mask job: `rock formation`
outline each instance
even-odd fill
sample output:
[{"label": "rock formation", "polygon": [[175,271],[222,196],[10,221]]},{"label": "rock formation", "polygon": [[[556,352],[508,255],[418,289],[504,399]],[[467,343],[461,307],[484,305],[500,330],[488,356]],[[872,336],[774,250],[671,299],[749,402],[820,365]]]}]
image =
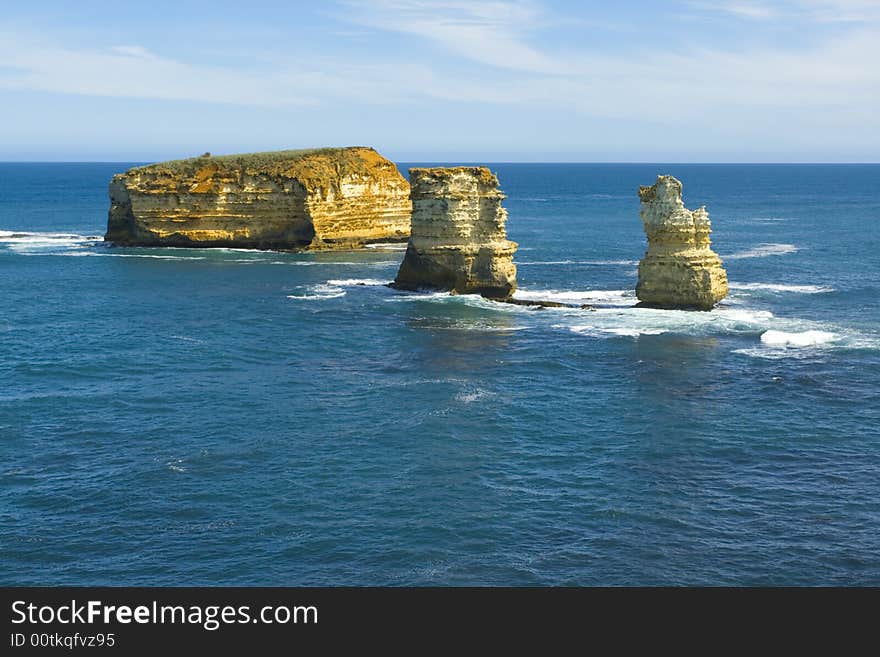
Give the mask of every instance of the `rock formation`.
[{"label": "rock formation", "polygon": [[710,248],[710,223],[708,214],[703,206],[693,212],[684,207],[681,196],[683,184],[671,175],[660,175],[653,186],[639,187],[640,214],[648,241],[646,256],[639,263],[636,293],[641,306],[665,308],[686,308],[709,310],[728,293],[727,276],[720,259]]},{"label": "rock formation", "polygon": [[487,167],[456,167],[452,168],[410,168],[412,211],[412,230],[405,256],[393,285],[402,289],[415,290],[425,288],[448,290],[462,294],[477,293],[489,298],[508,299],[516,289],[516,268],[512,260],[517,244],[506,239],[505,225],[507,214],[500,202],[506,197],[498,188],[498,179]]},{"label": "rock formation", "polygon": [[409,235],[410,213],[409,186],[394,164],[369,147],[348,147],[221,156],[205,156],[138,167],[114,176],[110,184],[111,207],[105,239],[120,245],[267,248],[349,248],[370,242],[404,239]]}]

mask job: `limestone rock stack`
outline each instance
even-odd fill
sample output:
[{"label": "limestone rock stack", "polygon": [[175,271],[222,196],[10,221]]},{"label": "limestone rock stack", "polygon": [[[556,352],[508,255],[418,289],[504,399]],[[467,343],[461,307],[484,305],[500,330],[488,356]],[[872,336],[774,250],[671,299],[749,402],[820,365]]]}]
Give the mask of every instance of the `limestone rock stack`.
[{"label": "limestone rock stack", "polygon": [[720,259],[710,248],[710,223],[708,214],[703,206],[693,212],[684,207],[681,196],[683,184],[671,175],[660,175],[653,186],[639,187],[640,214],[648,241],[648,248],[645,256],[639,263],[636,293],[641,305],[662,308],[687,308],[709,310],[728,293],[727,276]]},{"label": "limestone rock stack", "polygon": [[394,164],[369,147],[349,147],[261,153],[215,157],[211,155],[138,167],[114,176],[110,184],[111,207],[105,239],[120,245],[267,248],[349,248],[371,242],[406,238],[409,233],[410,206],[409,186]]},{"label": "limestone rock stack", "polygon": [[497,177],[486,167],[456,167],[452,168],[410,168],[412,211],[412,230],[405,256],[394,283],[395,287],[413,290],[425,288],[448,290],[464,294],[477,293],[489,298],[508,299],[516,289],[516,268],[512,261],[517,244],[507,239],[505,226],[507,214],[500,202],[506,197],[499,189]]}]

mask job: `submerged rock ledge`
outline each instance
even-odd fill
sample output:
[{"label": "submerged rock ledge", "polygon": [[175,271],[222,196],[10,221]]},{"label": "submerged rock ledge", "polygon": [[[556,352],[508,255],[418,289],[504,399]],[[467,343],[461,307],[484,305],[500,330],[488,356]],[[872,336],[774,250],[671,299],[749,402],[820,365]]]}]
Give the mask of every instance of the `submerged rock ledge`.
[{"label": "submerged rock ledge", "polygon": [[138,167],[114,176],[110,184],[111,206],[105,240],[123,246],[231,247],[266,249],[326,249],[351,248],[374,242],[405,240],[409,234],[411,205],[408,184],[393,163],[368,146],[281,151],[228,156],[205,156]]}]

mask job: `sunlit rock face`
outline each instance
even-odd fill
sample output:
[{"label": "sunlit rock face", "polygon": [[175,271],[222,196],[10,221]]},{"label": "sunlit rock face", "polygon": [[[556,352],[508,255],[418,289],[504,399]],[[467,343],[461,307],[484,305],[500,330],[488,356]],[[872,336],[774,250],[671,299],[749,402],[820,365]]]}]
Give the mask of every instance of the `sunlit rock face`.
[{"label": "sunlit rock face", "polygon": [[409,236],[410,214],[409,186],[394,164],[369,147],[349,147],[260,153],[214,157],[210,155],[137,167],[113,177],[110,184],[111,207],[105,239],[119,245],[301,249],[353,248],[370,242],[405,239]]},{"label": "sunlit rock face", "polygon": [[405,256],[394,283],[397,288],[415,290],[424,288],[446,290],[464,294],[480,294],[488,298],[508,299],[516,289],[516,268],[512,260],[517,245],[506,237],[506,210],[500,205],[505,195],[499,190],[497,177],[487,167],[455,167],[451,168],[410,168],[412,211],[412,231]]},{"label": "sunlit rock face", "polygon": [[653,186],[639,187],[640,214],[648,241],[648,248],[644,258],[639,263],[636,293],[641,306],[709,310],[728,293],[727,276],[720,259],[710,248],[710,223],[708,214],[703,206],[693,211],[686,209],[682,201],[682,183],[672,176],[660,175]]}]

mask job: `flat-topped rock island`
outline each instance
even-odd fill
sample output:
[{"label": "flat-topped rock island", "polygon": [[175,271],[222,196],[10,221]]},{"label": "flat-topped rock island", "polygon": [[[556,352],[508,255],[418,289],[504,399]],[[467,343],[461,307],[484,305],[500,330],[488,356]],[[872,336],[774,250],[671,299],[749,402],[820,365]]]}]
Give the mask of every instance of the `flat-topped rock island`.
[{"label": "flat-topped rock island", "polygon": [[346,249],[374,242],[404,240],[409,236],[411,207],[409,185],[393,163],[368,146],[279,151],[238,155],[204,156],[137,167],[113,177],[110,184],[111,206],[105,240],[121,246],[228,247],[267,249]]}]

